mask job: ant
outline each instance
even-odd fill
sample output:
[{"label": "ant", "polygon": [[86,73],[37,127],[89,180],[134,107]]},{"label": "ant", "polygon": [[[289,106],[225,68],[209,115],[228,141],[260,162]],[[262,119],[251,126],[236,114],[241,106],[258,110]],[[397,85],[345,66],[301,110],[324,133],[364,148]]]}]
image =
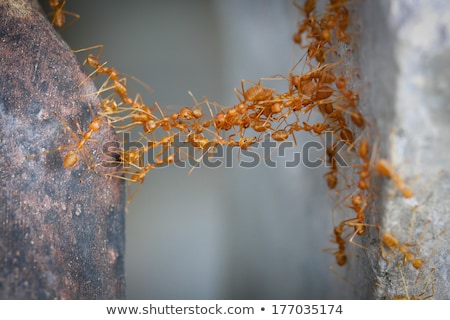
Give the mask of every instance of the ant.
[{"label": "ant", "polygon": [[290,133],[284,129],[280,129],[280,130],[275,131],[271,133],[271,137],[276,141],[280,142],[286,140],[289,136]]},{"label": "ant", "polygon": [[[303,9],[305,13],[306,17],[309,17],[312,11],[313,12],[315,10],[316,6],[316,0],[306,0],[304,4]],[[294,5],[296,5],[295,2]]]},{"label": "ant", "polygon": [[[80,83],[80,86],[90,77],[95,74],[103,74],[109,76],[101,87],[97,94],[110,89],[114,89],[124,104],[129,104],[136,108],[136,103],[137,98],[134,100],[128,96],[128,92],[126,84],[126,78],[119,78],[119,75],[124,75],[123,73],[119,73],[115,68],[111,67],[106,67],[107,61],[101,64],[99,58],[103,50],[103,44],[94,46],[78,50],[73,50],[74,53],[86,51],[98,48],[98,52],[96,56],[92,54],[89,54],[83,63],[88,65],[94,69],[88,77]],[[144,87],[148,92],[152,92],[152,88],[144,82],[133,76],[126,75]],[[106,87],[112,79],[112,87]]]},{"label": "ant", "polygon": [[66,3],[66,0],[61,1],[57,0],[49,0],[49,6],[54,10],[51,14],[53,13],[53,18],[51,23],[56,26],[61,28],[65,23],[66,22],[65,15],[68,15],[74,17],[74,18],[67,26],[78,20],[80,17],[78,14],[70,12],[69,12],[63,9]]},{"label": "ant", "polygon": [[238,140],[240,141],[235,141],[231,139],[231,135],[227,143],[229,147],[238,147],[243,150],[248,150],[251,146],[257,142],[257,138],[256,137],[246,138],[248,137],[243,137]]},{"label": "ant", "polygon": [[[423,265],[423,260],[418,258],[416,258],[416,253],[412,252],[407,248],[416,245],[406,243],[404,244],[400,244],[399,240],[391,233],[384,233],[382,239],[384,245],[388,247],[393,252],[394,249],[397,249],[403,256],[405,261],[406,261],[410,262],[415,269],[420,269]],[[384,250],[382,245],[382,250]]]},{"label": "ant", "polygon": [[245,100],[246,101],[255,102],[264,101],[270,98],[274,92],[274,90],[266,88],[258,84],[256,85],[251,87],[244,91],[243,96]]},{"label": "ant", "polygon": [[[330,242],[338,245],[338,250],[332,253],[335,257],[336,264],[339,266],[344,266],[347,262],[347,256],[349,256],[352,254],[347,254],[345,253],[346,249],[346,239],[345,239],[348,235],[344,237],[343,236],[344,230],[345,232],[344,227],[346,227],[345,221],[341,221],[338,225],[334,227],[332,236]],[[328,251],[331,249],[324,249],[324,251]]]},{"label": "ant", "polygon": [[330,171],[325,174],[324,176],[327,182],[327,187],[331,190],[335,189],[338,183],[338,167],[336,157],[336,150],[338,147],[339,142],[335,142],[334,144],[326,149],[326,152],[328,165],[331,165]]},{"label": "ant", "polygon": [[299,10],[305,13],[305,18],[303,22],[304,23],[299,24],[297,32],[294,35],[293,39],[295,43],[301,44],[301,40],[302,40],[301,36],[307,29],[311,29],[310,35],[314,33],[316,20],[315,19],[315,13],[314,15],[310,14],[315,11],[316,7],[316,0],[306,0],[303,6],[303,8],[294,1],[293,3]]},{"label": "ant", "polygon": [[[384,233],[382,237],[380,237],[381,245],[381,249],[383,258],[388,259],[386,258],[393,253],[394,257],[400,254],[403,256],[403,262],[408,261],[416,269],[421,269],[425,261],[423,259],[417,258],[417,252],[411,251],[408,247],[414,247],[418,245],[422,240],[426,230],[429,225],[430,221],[428,221],[425,226],[422,232],[419,240],[417,244],[404,243],[400,243],[397,237],[393,234],[388,232]],[[413,217],[411,221],[410,232],[412,231],[414,224],[416,212],[419,206],[415,206],[413,209]],[[389,248],[390,252],[386,254],[385,246]],[[409,237],[411,239],[411,233]],[[394,251],[397,250],[397,253]]]},{"label": "ant", "polygon": [[[353,196],[351,201],[353,205],[347,206],[356,213],[356,217],[352,219],[347,220],[347,224],[354,227],[355,235],[361,236],[365,234],[366,226],[371,226],[364,224],[365,218],[365,212],[368,201],[369,196],[365,197],[361,190],[359,193]],[[354,236],[350,239],[351,243]]]},{"label": "ant", "polygon": [[360,177],[360,179],[358,183],[358,188],[362,190],[370,189],[369,188],[369,182],[366,180],[370,179],[371,172],[370,171],[370,164],[371,160],[369,158],[369,145],[366,139],[360,142],[360,145],[358,149],[359,155],[360,158],[363,163],[361,169],[359,173]]},{"label": "ant", "polygon": [[[73,131],[64,119],[62,119],[55,111],[55,116],[57,116],[64,126],[69,132],[72,136],[77,142],[76,144],[60,146],[56,148],[42,153],[37,155],[31,156],[33,157],[54,152],[72,148],[65,156],[63,162],[64,168],[72,168],[77,164],[79,159],[79,155],[81,155],[89,170],[95,167],[95,163],[90,153],[85,149],[85,145],[87,141],[89,141],[93,133],[99,131],[101,124],[102,118],[97,116],[89,123],[89,129],[83,133],[78,123],[76,124],[78,129],[78,135]],[[90,104],[89,108],[92,114],[93,113]],[[82,138],[80,139],[79,134]]]},{"label": "ant", "polygon": [[340,266],[342,266],[346,264],[347,260],[347,256],[345,253],[346,246],[345,244],[345,240],[346,239],[342,238],[342,234],[344,231],[344,224],[341,222],[339,225],[334,228],[333,232],[335,237],[334,242],[338,244],[338,251],[334,253],[336,259],[336,263]]},{"label": "ant", "polygon": [[394,173],[393,169],[389,163],[386,159],[381,159],[377,161],[377,163],[375,169],[383,176],[390,178],[401,192],[404,198],[410,198],[414,196],[414,194],[412,190],[408,188],[406,188],[403,181],[399,176],[398,174]]},{"label": "ant", "polygon": [[342,76],[338,77],[335,81],[335,85],[336,87],[341,93],[348,106],[355,109],[359,102],[359,94],[354,92],[351,90],[346,88],[347,86],[347,81],[344,76],[340,75]]},{"label": "ant", "polygon": [[[271,127],[270,121],[269,123],[268,120],[258,120],[251,124],[254,131],[259,132],[264,132],[270,129]],[[283,141],[284,139],[280,140],[278,141]],[[274,138],[273,136],[274,140],[277,140]]]}]

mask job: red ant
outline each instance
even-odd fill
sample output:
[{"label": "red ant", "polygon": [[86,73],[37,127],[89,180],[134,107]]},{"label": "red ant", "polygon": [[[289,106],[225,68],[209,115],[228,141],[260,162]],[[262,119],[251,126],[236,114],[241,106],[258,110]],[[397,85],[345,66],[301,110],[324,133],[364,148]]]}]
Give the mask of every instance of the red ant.
[{"label": "red ant", "polygon": [[[63,163],[64,168],[69,168],[74,167],[77,163],[79,159],[79,155],[81,155],[85,162],[89,170],[96,166],[90,153],[85,149],[85,144],[91,137],[93,133],[99,131],[101,123],[101,117],[95,117],[89,124],[89,130],[83,133],[77,122],[78,132],[82,136],[81,140],[79,137],[61,117],[55,112],[55,114],[60,120],[72,136],[77,142],[76,144],[60,146],[52,150],[46,151],[40,154],[31,157],[34,157],[39,155],[46,154],[66,149],[73,148],[73,150],[71,150],[66,154],[64,158]],[[93,112],[89,104],[89,109]]]},{"label": "red ant", "polygon": [[[337,244],[339,249],[332,254],[334,255],[336,260],[336,264],[339,266],[344,266],[347,262],[347,256],[350,255],[345,253],[346,247],[346,241],[344,237],[342,236],[344,232],[345,222],[341,222],[341,223],[334,227],[332,237],[330,241]],[[325,249],[323,250],[327,251],[330,249]]]},{"label": "red ant", "polygon": [[68,15],[74,17],[74,18],[70,23],[77,21],[80,17],[79,15],[74,13],[63,10],[66,3],[66,0],[61,1],[57,0],[49,0],[49,5],[54,11],[52,12],[53,14],[52,24],[57,26],[61,28],[65,23],[65,15]]},{"label": "red ant", "polygon": [[[393,252],[394,249],[397,249],[403,256],[405,261],[407,261],[411,263],[414,268],[419,269],[423,266],[423,260],[418,258],[416,258],[416,253],[413,252],[408,249],[408,247],[415,246],[407,243],[403,244],[400,244],[399,240],[391,233],[384,233],[382,239],[383,243]],[[382,250],[384,250],[382,245]]]},{"label": "red ant", "polygon": [[390,178],[395,184],[402,194],[404,198],[410,198],[414,196],[414,194],[412,190],[408,188],[406,188],[403,181],[399,176],[398,174],[394,173],[393,169],[389,163],[386,159],[380,159],[377,163],[375,168],[381,175]]}]

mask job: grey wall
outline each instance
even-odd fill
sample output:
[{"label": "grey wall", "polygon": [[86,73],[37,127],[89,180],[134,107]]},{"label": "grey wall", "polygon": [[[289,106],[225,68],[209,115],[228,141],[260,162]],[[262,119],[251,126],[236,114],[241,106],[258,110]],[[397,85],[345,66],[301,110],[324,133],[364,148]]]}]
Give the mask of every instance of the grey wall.
[{"label": "grey wall", "polygon": [[[450,299],[449,272],[449,248],[450,200],[449,196],[450,178],[449,170],[450,156],[448,149],[450,137],[450,97],[449,93],[450,81],[450,2],[440,0],[426,1],[416,0],[377,1],[365,1],[358,5],[361,27],[364,32],[359,43],[358,63],[362,75],[360,81],[369,84],[361,103],[377,121],[377,135],[382,155],[388,157],[397,171],[415,192],[413,199],[392,196],[393,186],[387,182],[377,195],[384,196],[384,203],[378,202],[375,214],[379,216],[382,232],[393,232],[401,243],[415,244],[409,247],[425,262],[420,271],[404,265],[401,274],[396,263],[385,264],[381,259],[374,267],[377,284],[374,288],[374,298],[393,297],[397,295],[424,298],[434,289],[434,299]],[[429,289],[424,292],[427,282]],[[407,283],[407,291],[403,282]]]}]

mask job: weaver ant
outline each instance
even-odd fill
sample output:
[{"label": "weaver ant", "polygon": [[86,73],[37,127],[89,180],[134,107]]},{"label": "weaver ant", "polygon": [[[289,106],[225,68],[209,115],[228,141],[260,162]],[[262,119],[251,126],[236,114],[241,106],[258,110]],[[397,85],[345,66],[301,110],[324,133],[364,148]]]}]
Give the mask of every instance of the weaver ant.
[{"label": "weaver ant", "polygon": [[[83,133],[78,123],[76,124],[78,129],[78,135],[73,131],[64,119],[62,119],[55,111],[55,115],[61,122],[71,135],[77,142],[76,144],[60,146],[54,149],[46,151],[40,154],[32,156],[30,157],[34,157],[67,149],[74,148],[67,153],[64,158],[63,163],[64,168],[69,168],[73,167],[77,164],[79,159],[80,154],[87,166],[88,170],[95,168],[95,162],[93,159],[91,154],[85,149],[85,145],[87,141],[89,141],[93,133],[99,131],[101,124],[102,119],[96,116],[89,124],[89,129]],[[89,108],[93,114],[90,104]],[[81,137],[80,139],[79,134]]]},{"label": "weaver ant", "polygon": [[[57,0],[49,0],[48,2],[50,7],[55,11],[49,14],[53,14],[52,22],[51,23],[56,26],[61,28],[65,23],[66,22],[65,15],[69,15],[75,18],[69,23],[71,24],[79,19],[80,17],[78,14],[64,10],[64,7],[66,3],[66,0],[61,1]],[[70,24],[66,25],[67,26]]]},{"label": "weaver ant", "polygon": [[383,176],[390,178],[401,192],[404,198],[410,198],[414,196],[414,194],[412,190],[406,187],[403,181],[399,176],[398,174],[394,173],[393,169],[389,163],[386,159],[379,159],[376,164],[376,165],[375,169]]}]

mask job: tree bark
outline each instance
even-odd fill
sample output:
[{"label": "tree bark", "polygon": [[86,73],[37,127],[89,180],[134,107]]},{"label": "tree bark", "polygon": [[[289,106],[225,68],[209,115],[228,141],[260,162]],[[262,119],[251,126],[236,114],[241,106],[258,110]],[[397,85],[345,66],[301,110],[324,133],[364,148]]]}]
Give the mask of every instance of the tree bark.
[{"label": "tree bark", "polygon": [[[7,299],[119,299],[125,297],[124,262],[124,232],[125,186],[121,179],[110,179],[88,169],[82,155],[75,167],[65,169],[63,163],[66,152],[73,149],[82,136],[77,127],[78,122],[82,132],[86,132],[93,117],[90,106],[95,112],[101,102],[93,94],[96,90],[91,80],[81,82],[87,78],[72,52],[56,33],[46,18],[26,0],[0,0],[0,298]],[[101,128],[85,146],[97,164],[105,157],[102,147],[105,142],[117,140],[112,130],[103,120]],[[41,154],[44,150],[51,150],[59,146],[72,146],[59,151]],[[114,169],[97,166],[98,171],[103,173]]]}]

